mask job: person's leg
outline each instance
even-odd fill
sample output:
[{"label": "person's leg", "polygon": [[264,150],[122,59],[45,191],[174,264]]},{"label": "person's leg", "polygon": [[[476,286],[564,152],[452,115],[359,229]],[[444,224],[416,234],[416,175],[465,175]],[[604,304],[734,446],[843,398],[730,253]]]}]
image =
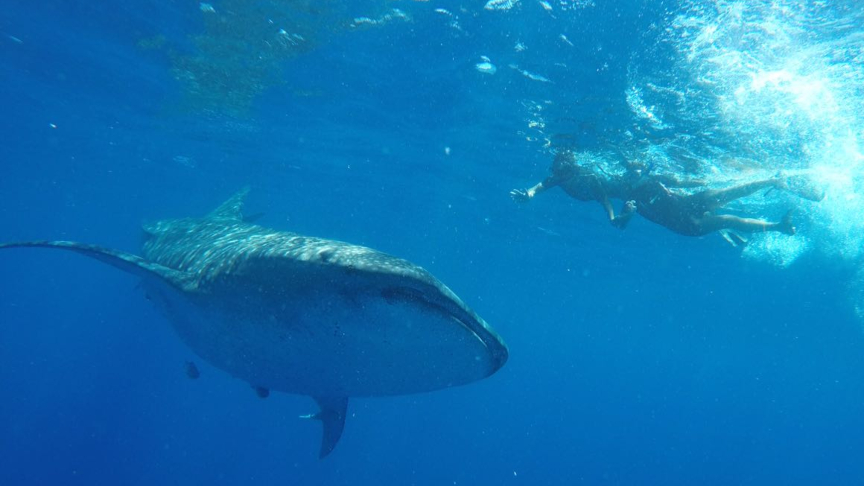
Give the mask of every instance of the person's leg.
[{"label": "person's leg", "polygon": [[707,233],[724,229],[728,229],[747,232],[759,232],[774,231],[783,233],[789,235],[795,235],[795,228],[791,220],[791,210],[778,222],[770,222],[762,219],[746,218],[730,215],[719,215],[707,213],[697,221],[701,228]]},{"label": "person's leg", "polygon": [[609,221],[614,224],[616,218],[613,206],[607,197],[598,198],[598,202],[602,205]]},{"label": "person's leg", "polygon": [[709,209],[715,209],[723,206],[730,202],[740,198],[748,196],[762,189],[769,188],[779,188],[783,186],[783,179],[773,178],[743,184],[723,189],[710,189],[694,195],[701,198]]},{"label": "person's leg", "polygon": [[724,240],[734,247],[743,246],[748,243],[748,239],[741,234],[733,230],[729,229],[722,229],[718,231],[718,232]]}]

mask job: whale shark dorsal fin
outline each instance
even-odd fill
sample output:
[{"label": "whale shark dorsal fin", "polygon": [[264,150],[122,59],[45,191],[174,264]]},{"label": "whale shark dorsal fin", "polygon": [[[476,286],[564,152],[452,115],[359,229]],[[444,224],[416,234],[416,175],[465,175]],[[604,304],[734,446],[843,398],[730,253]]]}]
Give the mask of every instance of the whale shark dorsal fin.
[{"label": "whale shark dorsal fin", "polygon": [[322,442],[319,454],[319,458],[323,458],[330,454],[335,447],[341,436],[343,431],[347,411],[348,397],[313,397],[319,406],[320,410],[317,414],[305,415],[300,418],[304,418],[320,420],[323,426]]},{"label": "whale shark dorsal fin", "polygon": [[70,251],[89,257],[107,264],[148,281],[163,284],[167,284],[180,290],[189,292],[197,290],[197,281],[194,275],[178,270],[172,269],[144,259],[136,255],[99,246],[67,241],[32,241],[0,244],[0,249],[11,248],[24,248],[28,247],[58,249]]},{"label": "whale shark dorsal fin", "polygon": [[243,221],[242,211],[245,203],[245,200],[250,190],[249,186],[247,185],[218,207],[207,215],[207,219],[213,219],[237,221]]}]

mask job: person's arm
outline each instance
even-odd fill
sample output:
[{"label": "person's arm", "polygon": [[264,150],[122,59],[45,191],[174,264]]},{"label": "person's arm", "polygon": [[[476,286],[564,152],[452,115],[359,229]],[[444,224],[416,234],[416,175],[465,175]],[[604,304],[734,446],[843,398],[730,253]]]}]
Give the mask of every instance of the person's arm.
[{"label": "person's arm", "polygon": [[636,207],[635,201],[629,200],[625,203],[620,214],[616,216],[613,206],[606,191],[607,188],[601,180],[596,179],[595,190],[595,198],[603,207],[609,221],[612,225],[620,229],[624,229],[635,211]]},{"label": "person's arm", "polygon": [[615,215],[614,209],[612,205],[607,196],[604,194],[597,199],[603,207],[607,215],[609,222],[615,225],[616,216]]},{"label": "person's arm", "polygon": [[524,190],[522,189],[514,189],[510,191],[511,198],[518,202],[526,202],[533,198],[537,194],[557,185],[551,178],[548,178],[542,182],[540,182],[529,188]]}]

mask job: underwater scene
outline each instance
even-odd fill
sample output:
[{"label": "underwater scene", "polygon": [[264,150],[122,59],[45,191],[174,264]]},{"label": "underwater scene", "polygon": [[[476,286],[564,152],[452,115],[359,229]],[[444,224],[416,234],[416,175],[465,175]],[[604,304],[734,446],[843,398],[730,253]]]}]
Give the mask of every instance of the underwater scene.
[{"label": "underwater scene", "polygon": [[864,485],[864,5],[856,0],[469,0],[115,0],[5,0],[0,18],[0,485],[749,485]]}]

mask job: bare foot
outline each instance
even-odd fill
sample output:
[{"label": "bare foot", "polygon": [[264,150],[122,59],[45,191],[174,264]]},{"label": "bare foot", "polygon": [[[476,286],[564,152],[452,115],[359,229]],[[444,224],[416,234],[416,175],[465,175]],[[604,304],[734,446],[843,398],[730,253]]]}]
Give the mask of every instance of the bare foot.
[{"label": "bare foot", "polygon": [[792,215],[793,211],[791,210],[786,213],[782,219],[778,224],[778,230],[783,233],[791,236],[796,233],[796,229],[792,222]]}]

